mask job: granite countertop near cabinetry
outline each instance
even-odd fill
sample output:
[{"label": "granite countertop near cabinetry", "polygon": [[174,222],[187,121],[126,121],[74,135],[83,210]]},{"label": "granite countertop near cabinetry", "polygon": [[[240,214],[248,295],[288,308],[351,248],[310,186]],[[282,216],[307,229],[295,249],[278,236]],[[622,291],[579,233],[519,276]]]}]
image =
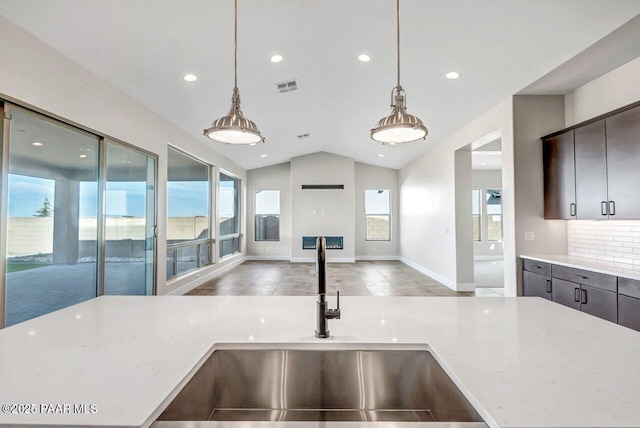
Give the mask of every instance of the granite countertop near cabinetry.
[{"label": "granite countertop near cabinetry", "polygon": [[521,258],[581,269],[627,278],[635,280],[640,280],[640,265],[632,265],[620,263],[596,260],[587,258],[563,255],[520,255]]},{"label": "granite countertop near cabinetry", "polygon": [[[539,298],[405,297],[345,297],[341,299],[342,319],[330,321],[331,340],[315,339],[316,297],[188,296],[139,297],[103,296],[0,331],[0,404],[95,404],[95,413],[48,413],[22,414],[0,413],[0,425],[145,427],[153,423],[179,384],[218,344],[241,343],[328,345],[415,344],[429,346],[438,360],[491,427],[588,427],[627,427],[640,425],[640,333]],[[368,427],[365,422],[351,427]]]}]

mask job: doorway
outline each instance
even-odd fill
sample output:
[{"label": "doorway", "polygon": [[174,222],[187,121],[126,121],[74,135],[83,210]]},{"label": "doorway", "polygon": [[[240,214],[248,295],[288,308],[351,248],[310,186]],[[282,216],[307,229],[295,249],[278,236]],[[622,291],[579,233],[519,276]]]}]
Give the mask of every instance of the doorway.
[{"label": "doorway", "polygon": [[482,141],[472,146],[472,190],[471,195],[472,203],[474,281],[477,295],[496,296],[504,296],[504,249],[503,226],[502,193],[502,145],[500,136],[496,135],[489,141]]}]

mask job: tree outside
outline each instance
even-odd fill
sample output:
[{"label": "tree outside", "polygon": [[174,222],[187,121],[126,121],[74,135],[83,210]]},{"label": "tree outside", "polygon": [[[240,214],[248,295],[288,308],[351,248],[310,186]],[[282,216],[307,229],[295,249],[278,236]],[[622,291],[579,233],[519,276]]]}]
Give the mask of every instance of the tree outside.
[{"label": "tree outside", "polygon": [[43,205],[40,209],[36,210],[36,214],[34,214],[34,217],[51,217],[53,214],[53,210],[49,201],[47,197],[46,199],[45,197]]}]

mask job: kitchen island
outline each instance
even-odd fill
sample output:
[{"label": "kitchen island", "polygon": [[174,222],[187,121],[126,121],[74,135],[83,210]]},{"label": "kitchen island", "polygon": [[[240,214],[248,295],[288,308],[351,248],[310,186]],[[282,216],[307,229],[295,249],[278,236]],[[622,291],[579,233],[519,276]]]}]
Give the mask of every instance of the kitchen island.
[{"label": "kitchen island", "polygon": [[0,405],[35,405],[33,413],[0,413],[0,425],[150,427],[178,391],[179,387],[211,353],[216,345],[237,343],[276,344],[311,344],[319,347],[342,344],[365,345],[426,345],[490,427],[619,427],[640,426],[640,333],[539,298],[349,297],[341,298],[342,320],[330,320],[331,339],[314,338],[316,297],[215,297],[195,296],[137,297],[103,296],[0,331]]}]

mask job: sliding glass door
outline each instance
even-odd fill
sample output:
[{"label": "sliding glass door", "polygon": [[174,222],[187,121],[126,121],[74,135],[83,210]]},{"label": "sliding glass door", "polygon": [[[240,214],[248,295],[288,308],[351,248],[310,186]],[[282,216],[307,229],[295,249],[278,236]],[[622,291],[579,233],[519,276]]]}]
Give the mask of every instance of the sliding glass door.
[{"label": "sliding glass door", "polygon": [[97,201],[99,153],[99,139],[93,135],[12,106],[11,110],[7,192],[6,261],[5,291],[6,295],[5,325],[11,325],[97,296]]},{"label": "sliding glass door", "polygon": [[0,141],[2,168],[2,199],[0,203],[0,262],[3,267],[0,277],[0,327],[12,325],[104,294],[149,295],[155,292],[156,158],[152,155],[126,145],[105,140],[96,135],[39,114],[11,105],[4,105],[5,113],[10,119],[3,122],[3,133]]},{"label": "sliding glass door", "polygon": [[106,177],[104,206],[104,252],[105,256],[104,271],[104,294],[129,295],[152,295],[154,290],[155,254],[155,177],[156,163],[154,158],[130,147],[111,142],[106,142]]}]

